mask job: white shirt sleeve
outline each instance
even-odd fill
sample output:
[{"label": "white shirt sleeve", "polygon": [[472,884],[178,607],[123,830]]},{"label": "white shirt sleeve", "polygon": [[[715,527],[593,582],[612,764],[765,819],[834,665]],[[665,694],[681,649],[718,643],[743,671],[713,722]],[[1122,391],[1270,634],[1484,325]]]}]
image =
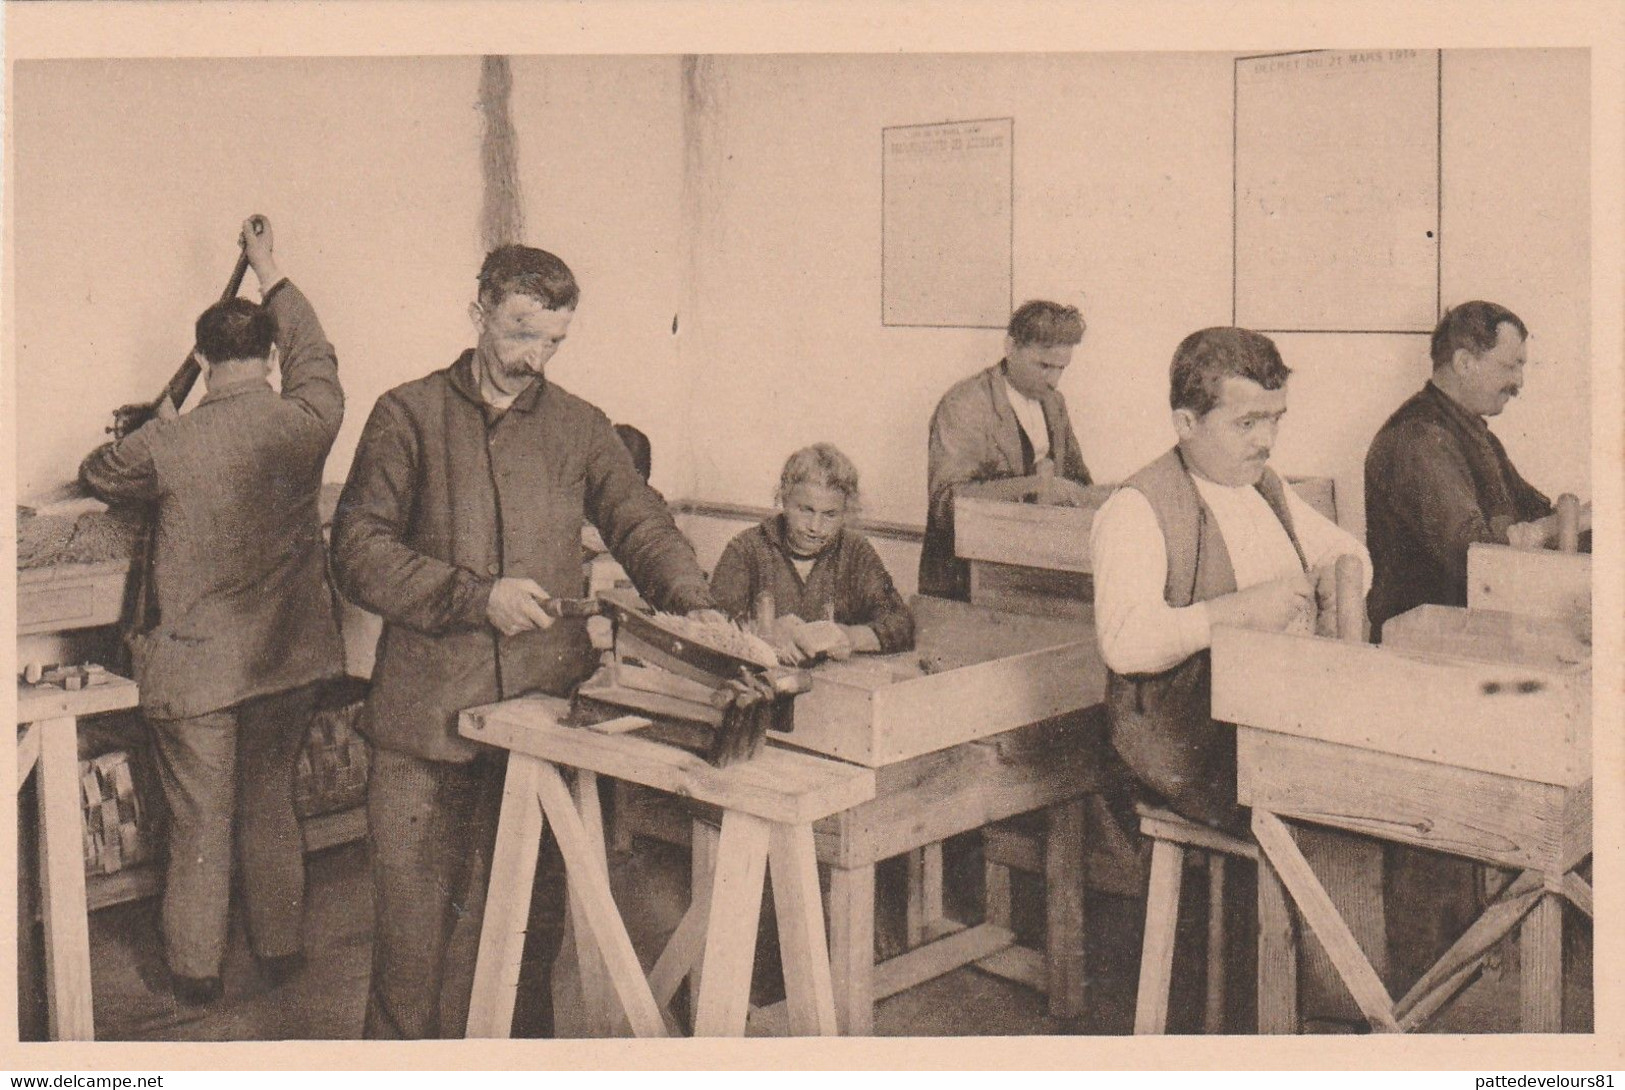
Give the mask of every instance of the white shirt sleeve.
[{"label": "white shirt sleeve", "polygon": [[1090,543],[1095,593],[1095,622],[1103,660],[1118,674],[1156,673],[1167,669],[1211,645],[1211,628],[1206,607],[1202,602],[1178,609],[1168,606],[1164,594],[1167,571],[1166,544],[1150,502],[1135,488],[1119,488],[1093,518]]},{"label": "white shirt sleeve", "polygon": [[1347,531],[1328,519],[1302,499],[1291,486],[1283,482],[1288,508],[1305,561],[1311,570],[1334,561],[1338,556],[1349,554],[1357,556],[1362,564],[1363,591],[1369,593],[1373,575],[1371,558],[1365,545]]}]

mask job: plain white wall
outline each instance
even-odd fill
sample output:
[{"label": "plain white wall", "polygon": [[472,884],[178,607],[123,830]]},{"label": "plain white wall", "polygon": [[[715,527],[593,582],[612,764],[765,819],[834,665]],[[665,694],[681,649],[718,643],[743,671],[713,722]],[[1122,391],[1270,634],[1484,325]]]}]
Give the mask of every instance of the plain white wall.
[{"label": "plain white wall", "polygon": [[[449,364],[473,339],[467,316],[480,258],[479,58],[442,59],[26,62],[16,65],[15,249],[18,494],[22,498],[70,479],[120,403],[151,399],[189,351],[192,320],[220,294],[235,259],[238,223],[256,210],[274,219],[282,267],[310,297],[338,351],[348,416],[326,467],[328,480],[343,480],[371,405],[383,390]],[[513,109],[529,242],[556,250],[583,282],[583,302],[552,373],[562,383],[650,433],[656,442],[657,482],[680,488],[687,479],[672,319],[676,306],[681,167],[676,58],[534,58],[515,61]]]},{"label": "plain white wall", "polygon": [[[672,496],[767,506],[783,456],[806,442],[832,438],[859,462],[872,516],[917,524],[923,520],[926,425],[937,398],[953,381],[999,358],[997,331],[884,329],[879,320],[880,130],[887,125],[994,116],[1015,117],[1015,297],[1052,296],[1082,306],[1091,329],[1062,385],[1096,477],[1118,480],[1168,444],[1166,363],[1182,335],[1230,319],[1231,57],[1225,54],[1077,54],[1010,56],[726,56],[707,58],[687,84],[681,57],[517,57],[513,106],[529,242],[558,251],[583,280],[584,300],[552,376],[653,437],[657,485]],[[285,268],[310,294],[339,350],[350,410],[326,474],[342,480],[372,400],[387,387],[445,365],[471,340],[465,312],[479,258],[478,58],[451,59],[25,62],[15,66],[15,351],[20,496],[69,479],[119,403],[151,397],[189,348],[191,318],[218,293],[232,262],[237,221],[254,210],[276,219]],[[1588,73],[1583,51],[1448,52],[1444,59],[1444,293],[1447,302],[1484,295],[1520,311],[1534,330],[1528,390],[1495,425],[1528,477],[1547,490],[1587,491],[1589,422]],[[1425,337],[1281,335],[1280,344],[1297,377],[1276,464],[1291,473],[1335,476],[1347,525],[1359,528],[1362,454],[1379,423],[1427,374]]]},{"label": "plain white wall", "polygon": [[[882,328],[879,317],[880,129],[889,125],[1001,116],[1015,117],[1015,297],[1051,297],[1082,306],[1090,329],[1062,383],[1087,460],[1098,480],[1120,479],[1170,444],[1165,371],[1177,341],[1202,325],[1229,323],[1231,309],[1231,56],[1226,54],[721,57],[713,61],[698,262],[704,309],[696,344],[685,348],[684,366],[695,371],[689,407],[698,498],[766,505],[782,458],[802,443],[831,438],[859,463],[871,515],[910,522],[924,521],[926,423],[937,398],[953,381],[998,359],[1003,338],[995,331]],[[1443,70],[1443,286],[1446,303],[1483,295],[1519,310],[1536,333],[1528,393],[1495,425],[1528,477],[1549,490],[1588,490],[1588,75],[1583,51],[1446,53]],[[1362,458],[1376,428],[1428,373],[1426,337],[1282,334],[1277,340],[1297,376],[1275,464],[1289,473],[1335,477],[1343,523],[1363,528]]]}]

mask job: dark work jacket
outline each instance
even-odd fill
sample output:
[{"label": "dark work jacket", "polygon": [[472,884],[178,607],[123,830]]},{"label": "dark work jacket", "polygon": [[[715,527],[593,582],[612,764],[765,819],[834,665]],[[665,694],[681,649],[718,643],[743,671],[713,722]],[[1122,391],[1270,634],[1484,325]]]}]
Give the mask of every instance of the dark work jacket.
[{"label": "dark work jacket", "polygon": [[[1236,800],[1236,752],[1234,727],[1211,719],[1211,652],[1204,649],[1165,671],[1155,674],[1123,676],[1109,671],[1106,700],[1113,747],[1139,779],[1167,800],[1173,809],[1194,820],[1231,829],[1241,826]],[[1134,474],[1122,486],[1139,490],[1149,501],[1164,535],[1168,560],[1164,597],[1169,607],[1180,608],[1235,592],[1237,588],[1231,561],[1217,522],[1202,500],[1176,447]],[[1267,467],[1257,488],[1278,516],[1302,562],[1303,557],[1279,478]]]},{"label": "dark work jacket", "polygon": [[1389,417],[1372,442],[1365,463],[1367,541],[1373,564],[1373,583],[1367,602],[1375,639],[1385,621],[1422,604],[1467,605],[1467,548],[1474,542],[1506,543],[1508,526],[1545,517],[1553,512],[1550,500],[1523,480],[1484,421],[1430,382]]},{"label": "dark work jacket", "polygon": [[902,599],[878,554],[863,535],[846,528],[817,555],[805,581],[797,571],[786,538],[782,513],[736,535],[729,543],[713,571],[711,589],[720,608],[739,620],[750,615],[757,595],[766,590],[774,596],[776,614],[814,622],[828,617],[841,625],[867,625],[875,631],[882,653],[908,650],[914,645],[914,619],[907,603]]},{"label": "dark work jacket", "polygon": [[131,644],[143,711],[156,719],[189,718],[342,674],[343,656],[328,577],[318,504],[325,461],[343,419],[343,399],[334,352],[311,305],[293,284],[284,278],[264,298],[275,321],[283,377],[280,394],[262,379],[211,388],[194,409],[172,420],[152,420],[120,442],[93,451],[80,468],[82,482],[103,498],[150,501],[155,506],[156,552],[152,562],[152,585],[158,607],[157,625],[133,636]]},{"label": "dark work jacket", "polygon": [[[1033,474],[1029,448],[1024,448],[1022,428],[1006,394],[1003,361],[955,384],[941,399],[931,418],[928,446],[928,511],[919,567],[918,588],[922,594],[961,600],[969,599],[969,564],[955,556],[953,498],[956,487],[966,483],[1018,477]],[[1040,396],[1056,475],[1087,486],[1092,482],[1073,429],[1064,397],[1054,389]]]},{"label": "dark work jacket", "polygon": [[585,593],[580,540],[584,520],[590,520],[643,595],[659,608],[682,612],[712,604],[704,575],[660,495],[640,478],[626,449],[601,410],[540,378],[491,422],[478,389],[472,350],[450,367],[396,388],[380,397],[365,428],[336,513],[333,534],[334,569],[341,589],[351,600],[385,618],[364,725],[373,743],[430,760],[468,761],[479,748],[455,733],[458,711],[535,689],[563,696],[590,672],[595,660],[581,619],[560,619],[548,629],[504,637],[489,624],[484,610],[497,576],[531,578],[552,596],[575,597]]}]

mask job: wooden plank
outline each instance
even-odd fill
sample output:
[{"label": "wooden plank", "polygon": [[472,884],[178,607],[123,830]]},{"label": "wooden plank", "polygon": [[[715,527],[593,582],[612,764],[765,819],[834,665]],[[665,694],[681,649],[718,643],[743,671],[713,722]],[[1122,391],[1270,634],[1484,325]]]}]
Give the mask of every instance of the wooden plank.
[{"label": "wooden plank", "polygon": [[1425,604],[1387,621],[1383,628],[1383,646],[1388,649],[1427,652],[1480,661],[1533,666],[1546,669],[1589,668],[1592,656],[1590,643],[1582,640],[1572,625],[1551,619],[1520,614]]},{"label": "wooden plank", "polygon": [[1166,840],[1236,857],[1256,860],[1257,848],[1254,843],[1193,822],[1169,810],[1142,805],[1136,807],[1142,834],[1148,838]]},{"label": "wooden plank", "polygon": [[850,868],[831,867],[829,891],[830,943],[832,979],[839,1028],[845,1036],[872,1036],[875,994],[874,957],[875,867],[871,863]]},{"label": "wooden plank", "polygon": [[300,821],[307,854],[364,839],[368,831],[366,810],[364,804],[346,809],[305,818]]},{"label": "wooden plank", "polygon": [[37,778],[40,819],[39,835],[42,899],[46,955],[49,1034],[52,1040],[94,1041],[87,901],[84,871],[76,725],[72,717],[39,720],[36,730],[41,731]]},{"label": "wooden plank", "polygon": [[[821,841],[821,859],[846,866],[889,858],[911,849],[1018,814],[1036,810],[1085,794],[1098,786],[1102,772],[1104,716],[1070,716],[928,754],[876,770],[876,798],[844,814],[847,835]],[[827,833],[831,827],[822,823],[814,832]]]},{"label": "wooden plank", "polygon": [[873,998],[877,1001],[907,990],[988,956],[1011,945],[1015,938],[1007,928],[984,924],[958,931],[880,963],[874,970]]},{"label": "wooden plank", "polygon": [[1086,804],[1082,797],[1048,808],[1044,865],[1047,990],[1050,1016],[1061,1019],[1077,1018],[1083,1014],[1087,975],[1085,961],[1085,873]]},{"label": "wooden plank", "polygon": [[1267,856],[1307,923],[1321,943],[1362,1011],[1374,1027],[1391,1032],[1399,1030],[1392,1011],[1393,1004],[1380,979],[1287,829],[1275,815],[1255,807],[1252,813],[1252,828],[1262,850]]},{"label": "wooden plank", "polygon": [[1023,501],[1023,497],[1044,486],[1039,480],[1016,479],[1024,483],[998,482],[990,489],[987,484],[961,485],[954,494],[955,554],[963,558],[1074,572],[1090,572],[1089,534],[1094,515],[1117,486],[1088,486],[1083,489],[1083,506],[1073,507]]},{"label": "wooden plank", "polygon": [[1594,901],[1592,888],[1580,875],[1571,871],[1564,875],[1561,882],[1562,893],[1577,909],[1589,919],[1594,919]]},{"label": "wooden plank", "polygon": [[909,853],[907,859],[908,870],[906,878],[906,935],[908,945],[915,946],[922,942],[931,926],[943,918],[942,862],[942,843],[936,842],[921,847]]},{"label": "wooden plank", "polygon": [[698,993],[694,1032],[697,1037],[743,1037],[749,1006],[749,996],[770,835],[770,824],[750,814],[732,810],[724,814],[713,882],[706,938],[705,969]]},{"label": "wooden plank", "polygon": [[1508,867],[1555,870],[1564,851],[1566,801],[1572,790],[1351,747],[1239,727],[1238,732],[1238,797],[1243,804],[1308,821]]},{"label": "wooden plank", "polygon": [[[537,793],[541,762],[521,755],[513,755],[508,763],[470,1002],[465,1031],[469,1038],[506,1038],[510,1036],[537,857],[543,825],[543,815]],[[587,941],[584,932],[575,932],[578,945]]]},{"label": "wooden plank", "polygon": [[1001,866],[1029,873],[1041,873],[1043,869],[1043,849],[1039,838],[1004,823],[995,823],[983,829],[983,848],[984,858]]},{"label": "wooden plank", "polygon": [[18,572],[16,609],[17,635],[67,631],[116,624],[121,617],[129,566],[127,559],[108,563],[61,565]]},{"label": "wooden plank", "polygon": [[1592,797],[1593,793],[1593,780],[1589,780],[1567,793],[1563,806],[1561,850],[1556,871],[1565,873],[1577,867],[1592,853],[1593,813]]},{"label": "wooden plank", "polygon": [[139,704],[139,690],[134,682],[116,675],[109,674],[106,681],[72,692],[50,684],[28,685],[19,681],[17,720],[19,724],[72,717],[81,717],[135,707]]},{"label": "wooden plank", "polygon": [[1567,620],[1591,617],[1591,556],[1544,550],[1535,551],[1515,549],[1507,546],[1478,543],[1468,547],[1468,609],[1494,610]]},{"label": "wooden plank", "polygon": [[567,868],[570,884],[582,899],[588,934],[577,936],[578,942],[594,941],[601,952],[614,989],[637,1037],[665,1037],[666,1028],[611,894],[601,858],[595,861],[589,836],[558,770],[548,763],[536,762],[536,793],[541,800],[547,820],[551,821]]},{"label": "wooden plank", "polygon": [[[688,823],[691,848],[691,869],[690,890],[691,903],[702,901],[707,905],[707,920],[714,882],[720,838],[720,815],[716,823],[695,819]],[[689,975],[691,997],[697,997],[704,966],[704,946],[702,933],[700,949],[695,955]]]},{"label": "wooden plank", "polygon": [[984,919],[986,923],[1008,928],[1012,925],[1012,898],[1010,868],[1006,865],[984,856]]},{"label": "wooden plank", "polygon": [[1093,620],[1094,579],[1087,573],[1056,571],[976,560],[970,562],[970,600],[974,604],[1004,611],[1087,621]]},{"label": "wooden plank", "polygon": [[37,725],[28,724],[21,728],[17,737],[17,787],[19,791],[23,788],[38,759],[41,746],[41,731]]},{"label": "wooden plank", "polygon": [[975,961],[977,968],[1006,980],[1021,984],[1043,994],[1047,985],[1047,971],[1045,957],[1039,951],[1013,944]]},{"label": "wooden plank", "polygon": [[[575,927],[578,980],[581,991],[581,1012],[590,1026],[605,1034],[613,1032],[619,1017],[605,961],[596,944],[586,939],[585,905],[572,883],[569,893],[569,907]],[[571,793],[585,833],[592,860],[597,864],[605,884],[609,881],[601,802],[596,774],[580,769],[575,775]]]},{"label": "wooden plank", "polygon": [[790,1030],[796,1036],[834,1036],[837,1030],[831,971],[815,852],[811,827],[776,825],[771,828],[769,855]]},{"label": "wooden plank", "polygon": [[792,824],[807,823],[862,803],[874,796],[874,773],[869,770],[769,745],[755,758],[717,770],[697,755],[635,735],[606,736],[558,724],[568,711],[568,702],[541,694],[467,710],[459,718],[463,736],[547,760],[714,803],[727,809]]},{"label": "wooden plank", "polygon": [[650,987],[657,1004],[663,1007],[670,1003],[682,981],[688,977],[698,963],[704,947],[708,919],[710,894],[708,884],[703,894],[693,900],[663,949],[649,975]]},{"label": "wooden plank", "polygon": [[1269,1035],[1297,1034],[1298,1029],[1298,937],[1295,917],[1278,874],[1267,858],[1260,855],[1257,871],[1258,944],[1256,981],[1258,1033]]},{"label": "wooden plank", "polygon": [[1212,710],[1215,719],[1469,769],[1556,784],[1577,785],[1590,777],[1591,691],[1588,669],[1553,670],[1433,656],[1311,637],[1220,627],[1213,632]]},{"label": "wooden plank", "polygon": [[1542,877],[1535,871],[1525,871],[1482,913],[1396,1005],[1395,1013],[1407,1031],[1417,1028],[1453,995],[1477,969],[1488,952],[1529,912],[1544,893]]},{"label": "wooden plank", "polygon": [[1523,1033],[1561,1033],[1563,1028],[1562,907],[1562,900],[1550,893],[1540,898],[1523,922],[1519,942],[1520,1016]]},{"label": "wooden plank", "polygon": [[1167,1019],[1183,869],[1184,849],[1173,842],[1159,840],[1153,846],[1135,1014],[1134,1033],[1138,1035],[1159,1035],[1166,1032]]},{"label": "wooden plank", "polygon": [[1225,891],[1225,856],[1221,854],[1209,854],[1207,858],[1208,879],[1207,960],[1204,1003],[1203,1032],[1210,1035],[1223,1033],[1227,977],[1228,937],[1226,924]]},{"label": "wooden plank", "polygon": [[[1299,824],[1291,831],[1298,848],[1371,969],[1380,980],[1387,971],[1387,942],[1383,880],[1383,848],[1381,842],[1341,830],[1312,824]],[[1353,1017],[1359,1013],[1349,1007],[1341,970],[1318,934],[1312,933],[1304,941],[1300,950],[1304,1006],[1335,1018],[1340,1007]]]}]

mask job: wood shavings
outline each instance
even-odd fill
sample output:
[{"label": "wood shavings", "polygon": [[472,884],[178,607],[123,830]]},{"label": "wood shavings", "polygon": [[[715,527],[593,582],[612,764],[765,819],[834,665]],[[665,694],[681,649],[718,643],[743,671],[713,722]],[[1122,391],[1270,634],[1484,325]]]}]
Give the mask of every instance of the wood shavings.
[{"label": "wood shavings", "polygon": [[687,616],[667,613],[655,613],[655,620],[665,628],[701,646],[748,661],[765,668],[777,666],[779,662],[777,654],[767,642],[730,622],[706,621]]}]

